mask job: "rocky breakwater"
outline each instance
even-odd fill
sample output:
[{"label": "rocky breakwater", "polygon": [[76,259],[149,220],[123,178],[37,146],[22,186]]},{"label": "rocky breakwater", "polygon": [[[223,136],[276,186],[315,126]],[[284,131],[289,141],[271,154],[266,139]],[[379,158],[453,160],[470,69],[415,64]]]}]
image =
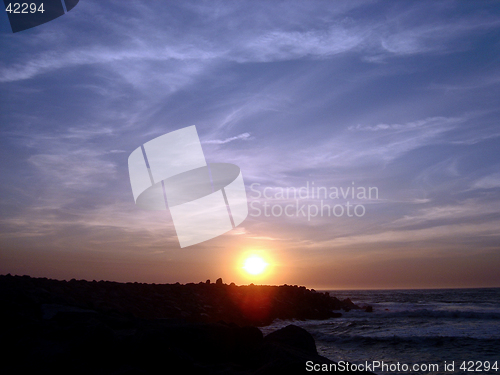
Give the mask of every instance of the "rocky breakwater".
[{"label": "rocky breakwater", "polygon": [[78,280],[64,281],[42,278],[32,278],[28,276],[7,276],[0,276],[0,296],[5,303],[9,303],[13,308],[23,308],[25,312],[42,311],[43,314],[51,314],[52,305],[73,307],[111,314],[128,315],[133,317],[150,319],[173,318],[199,322],[214,322],[223,321],[240,325],[249,325],[262,326],[270,324],[274,319],[325,319],[341,316],[341,310],[360,309],[348,299],[340,300],[325,293],[320,293],[303,287],[286,285],[277,286],[253,285],[240,286],[224,284],[221,279],[214,283],[206,282],[182,284],[166,284],[122,283],[106,281],[92,281]]},{"label": "rocky breakwater", "polygon": [[8,344],[0,368],[1,373],[100,374],[148,374],[153,373],[182,374],[306,374],[306,361],[329,365],[333,362],[317,354],[315,343],[311,335],[301,328],[291,325],[262,337],[262,331],[248,323],[262,324],[275,318],[322,318],[331,316],[333,309],[355,308],[352,303],[343,301],[296,286],[283,286],[277,287],[224,285],[221,281],[217,283],[159,285],[149,284],[73,281],[63,281],[9,275],[0,277],[0,298],[2,305],[0,316],[2,341]]}]

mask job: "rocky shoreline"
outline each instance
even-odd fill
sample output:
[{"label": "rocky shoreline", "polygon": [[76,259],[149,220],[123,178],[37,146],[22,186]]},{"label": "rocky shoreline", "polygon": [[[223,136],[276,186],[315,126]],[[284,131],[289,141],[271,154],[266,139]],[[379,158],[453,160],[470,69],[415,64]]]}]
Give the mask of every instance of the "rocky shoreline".
[{"label": "rocky shoreline", "polygon": [[339,315],[338,310],[360,308],[348,300],[341,301],[334,297],[298,286],[240,286],[224,284],[220,278],[216,283],[180,284],[155,284],[100,282],[79,280],[63,281],[23,276],[2,275],[0,279],[1,321],[1,335],[9,345],[4,355],[7,360],[0,364],[1,373],[32,372],[58,374],[157,374],[292,374],[307,373],[305,366],[306,361],[323,364],[334,363],[317,354],[315,343],[311,335],[297,326],[290,325],[264,337],[257,327],[268,324],[275,319],[325,319]]}]

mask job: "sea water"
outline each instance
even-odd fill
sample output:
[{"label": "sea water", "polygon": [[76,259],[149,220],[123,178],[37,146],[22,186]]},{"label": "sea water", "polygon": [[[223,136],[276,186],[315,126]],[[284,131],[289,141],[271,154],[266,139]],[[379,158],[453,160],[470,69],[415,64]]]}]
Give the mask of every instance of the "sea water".
[{"label": "sea water", "polygon": [[355,364],[378,364],[382,366],[371,370],[377,374],[405,373],[410,374],[500,374],[500,288],[486,288],[482,289],[437,289],[415,290],[329,290],[330,295],[342,299],[349,298],[359,306],[370,305],[374,308],[372,314],[361,310],[353,310],[343,313],[342,317],[325,320],[295,321],[275,321],[272,325],[261,328],[264,334],[292,323],[302,327],[312,334],[315,339],[319,354],[337,362],[347,362]]}]

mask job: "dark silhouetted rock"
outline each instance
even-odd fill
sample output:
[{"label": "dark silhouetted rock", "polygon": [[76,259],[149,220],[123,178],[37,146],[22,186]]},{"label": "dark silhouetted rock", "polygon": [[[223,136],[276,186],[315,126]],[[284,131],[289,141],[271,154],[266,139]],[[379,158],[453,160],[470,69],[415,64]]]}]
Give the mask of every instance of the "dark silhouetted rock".
[{"label": "dark silhouetted rock", "polygon": [[279,343],[277,344],[288,346],[292,348],[296,349],[308,354],[317,354],[317,351],[314,339],[306,330],[295,325],[289,325],[284,328],[278,330],[267,335],[265,339],[266,342]]},{"label": "dark silhouetted rock", "polygon": [[0,331],[7,346],[3,351],[2,373],[83,374],[220,374],[263,375],[308,373],[305,368],[306,361],[329,364],[334,362],[317,354],[313,336],[293,324],[264,336],[261,331],[250,323],[263,324],[277,318],[317,318],[331,316],[333,310],[353,305],[321,293],[313,293],[304,287],[288,286],[247,286],[225,285],[221,280],[215,284],[144,284],[140,283],[90,282],[79,280],[63,281],[6,275],[0,277]]},{"label": "dark silhouetted rock", "polygon": [[109,314],[111,312],[122,315],[130,315],[137,318],[154,319],[182,319],[195,322],[215,322],[222,321],[235,323],[241,326],[248,325],[264,326],[276,319],[326,319],[341,316],[340,310],[360,309],[348,299],[342,301],[325,293],[314,292],[303,287],[284,285],[279,286],[253,285],[240,286],[224,284],[220,278],[215,284],[210,284],[208,279],[206,283],[166,284],[121,283],[107,281],[91,282],[73,279],[69,282],[24,276],[0,276],[0,292],[5,305],[10,302],[15,306],[34,305],[34,309],[44,309],[43,315],[55,315],[53,310],[90,311]]}]

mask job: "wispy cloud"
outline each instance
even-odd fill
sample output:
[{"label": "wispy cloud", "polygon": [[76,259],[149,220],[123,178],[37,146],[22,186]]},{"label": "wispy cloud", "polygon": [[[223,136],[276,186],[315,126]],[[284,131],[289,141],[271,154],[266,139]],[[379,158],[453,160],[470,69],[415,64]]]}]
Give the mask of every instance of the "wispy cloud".
[{"label": "wispy cloud", "polygon": [[[496,219],[488,216],[496,214],[500,211],[500,201],[489,202],[485,202],[475,199],[466,199],[457,204],[441,205],[434,205],[423,208],[419,208],[410,214],[396,220],[389,225],[394,228],[402,228],[416,225],[417,224],[429,223],[430,226],[435,226],[439,221],[439,225],[443,225],[452,223],[458,220],[470,219],[476,219],[480,218],[497,221],[498,217]],[[464,221],[469,222],[470,220]]]},{"label": "wispy cloud", "polygon": [[485,189],[500,188],[500,173],[494,173],[483,177],[474,182],[473,186],[472,184],[472,189]]},{"label": "wispy cloud", "polygon": [[335,27],[326,30],[318,31],[297,32],[293,31],[274,31],[261,35],[257,35],[246,43],[244,47],[239,51],[235,61],[242,62],[248,62],[252,61],[265,62],[297,59],[302,57],[325,58],[333,55],[350,51],[361,44],[365,38],[366,31],[351,30],[341,27]]},{"label": "wispy cloud", "polygon": [[209,144],[224,144],[237,140],[247,140],[251,139],[250,133],[242,133],[240,135],[224,139],[225,140],[208,140],[202,141],[202,143]]},{"label": "wispy cloud", "polygon": [[450,124],[455,124],[463,122],[465,120],[462,118],[448,118],[439,116],[410,122],[403,124],[388,124],[366,125],[349,126],[348,129],[352,131],[376,131],[395,130],[399,130],[410,131],[416,128],[429,127],[437,127],[449,129]]},{"label": "wispy cloud", "polygon": [[102,186],[104,181],[115,178],[116,171],[116,164],[108,161],[104,161],[98,153],[82,150],[61,154],[37,154],[30,157],[27,161],[35,166],[48,184],[60,184],[61,187],[82,190],[88,189],[89,187]]},{"label": "wispy cloud", "polygon": [[[179,37],[172,35],[172,29],[161,22],[160,16],[165,14],[157,2],[148,10],[142,5],[123,4],[123,11],[138,14],[146,14],[152,18],[149,24],[138,23],[139,18],[130,20],[126,15],[109,20],[101,26],[108,35],[89,44],[87,38],[83,46],[72,45],[64,38],[47,38],[50,48],[46,50],[30,47],[30,53],[21,61],[4,62],[0,69],[0,82],[9,82],[28,79],[52,71],[81,66],[104,65],[110,70],[123,75],[132,82],[143,82],[148,76],[137,63],[150,63],[148,68],[156,72],[155,76],[163,81],[174,80],[184,80],[196,74],[205,67],[222,61],[251,62],[271,62],[304,58],[321,59],[348,52],[355,51],[365,57],[375,59],[382,54],[399,55],[444,51],[449,43],[459,40],[464,34],[474,32],[486,32],[499,26],[500,22],[495,18],[475,15],[463,16],[457,19],[426,19],[420,17],[424,9],[417,5],[402,16],[387,18],[382,15],[368,19],[364,17],[358,20],[351,17],[349,7],[343,6],[345,14],[312,2],[309,16],[318,21],[313,30],[296,30],[303,16],[298,6],[297,11],[286,10],[288,18],[280,17],[281,6],[267,8],[268,12],[276,12],[275,23],[256,23],[250,26],[240,19],[235,19],[235,14],[243,12],[256,16],[257,8],[244,10],[229,4],[219,6],[217,12],[213,11],[208,16],[217,19],[217,25],[206,29],[204,34],[197,33],[197,28]],[[86,7],[82,7],[80,17],[89,18],[108,11],[106,5],[99,3],[89,3]],[[175,72],[161,74],[154,62],[172,63],[181,61],[186,64],[174,68]],[[190,10],[198,17],[207,16],[207,10],[199,7]],[[113,45],[114,35],[122,35],[120,43]],[[333,14],[331,20],[325,23],[325,12]],[[138,38],[138,33],[150,36],[149,40]],[[131,21],[137,28],[126,27]],[[219,37],[221,33],[225,33],[224,38]],[[362,2],[354,6],[362,7]],[[242,32],[232,32],[235,28]]]}]

